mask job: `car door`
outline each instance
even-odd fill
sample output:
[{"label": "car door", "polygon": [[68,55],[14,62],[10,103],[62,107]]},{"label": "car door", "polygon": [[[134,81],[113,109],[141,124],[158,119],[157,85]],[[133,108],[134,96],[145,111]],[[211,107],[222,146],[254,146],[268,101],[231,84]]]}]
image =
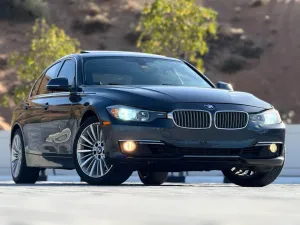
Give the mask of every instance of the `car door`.
[{"label": "car door", "polygon": [[[47,95],[43,97],[44,102],[47,106],[47,110],[45,112],[41,122],[42,130],[42,150],[45,154],[44,153],[44,157],[59,157],[71,157],[73,141],[75,134],[75,118],[72,112],[72,96],[70,92],[61,92],[57,91]],[[74,87],[75,83],[76,65],[75,59],[66,59],[63,63],[57,77],[64,77],[68,79],[70,87]],[[52,158],[52,161],[55,161],[54,158]]]},{"label": "car door", "polygon": [[23,128],[24,132],[25,146],[25,150],[27,154],[27,161],[28,165],[35,166],[39,165],[39,164],[34,156],[40,155],[43,151],[42,146],[43,141],[42,140],[43,131],[42,133],[42,121],[44,120],[47,108],[46,100],[45,95],[49,94],[46,89],[46,85],[50,79],[54,78],[58,73],[59,69],[61,68],[62,62],[58,62],[53,65],[43,73],[34,85],[29,97],[24,103],[24,107],[26,110],[26,120],[25,124]]}]

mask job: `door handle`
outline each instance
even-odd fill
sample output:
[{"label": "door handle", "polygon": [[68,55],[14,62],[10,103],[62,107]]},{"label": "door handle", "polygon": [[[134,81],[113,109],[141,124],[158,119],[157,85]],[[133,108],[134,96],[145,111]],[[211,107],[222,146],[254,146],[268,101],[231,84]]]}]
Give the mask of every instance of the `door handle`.
[{"label": "door handle", "polygon": [[48,103],[44,103],[46,104],[42,107],[46,110],[49,108],[49,104]]},{"label": "door handle", "polygon": [[23,108],[24,106],[25,111],[26,110],[30,107],[28,103],[24,103]]}]

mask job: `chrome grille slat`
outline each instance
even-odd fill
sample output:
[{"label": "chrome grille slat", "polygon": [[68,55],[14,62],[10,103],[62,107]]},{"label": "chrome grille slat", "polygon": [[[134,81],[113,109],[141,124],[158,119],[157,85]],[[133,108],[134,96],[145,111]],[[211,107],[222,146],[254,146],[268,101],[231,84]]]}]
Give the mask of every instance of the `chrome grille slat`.
[{"label": "chrome grille slat", "polygon": [[215,115],[215,124],[216,128],[221,129],[241,129],[246,127],[248,123],[249,119],[248,113],[244,112],[232,111],[217,111]]},{"label": "chrome grille slat", "polygon": [[185,128],[198,129],[206,129],[210,128],[211,124],[212,121],[210,112],[206,111],[196,110],[177,110],[173,111],[173,118],[174,122],[177,126]]}]

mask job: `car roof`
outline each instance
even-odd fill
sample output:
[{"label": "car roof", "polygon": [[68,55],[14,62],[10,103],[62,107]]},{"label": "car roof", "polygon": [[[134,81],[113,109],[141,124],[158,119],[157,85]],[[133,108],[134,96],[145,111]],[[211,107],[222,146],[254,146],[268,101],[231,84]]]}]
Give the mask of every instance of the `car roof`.
[{"label": "car roof", "polygon": [[[172,58],[160,55],[152,54],[137,52],[118,51],[117,51],[81,51],[79,55],[83,57],[84,58],[89,57],[114,56],[119,57],[117,56],[130,57],[141,57],[156,58],[173,60],[180,61],[179,59]],[[72,56],[75,56],[73,55],[75,54],[63,57],[64,58]]]}]

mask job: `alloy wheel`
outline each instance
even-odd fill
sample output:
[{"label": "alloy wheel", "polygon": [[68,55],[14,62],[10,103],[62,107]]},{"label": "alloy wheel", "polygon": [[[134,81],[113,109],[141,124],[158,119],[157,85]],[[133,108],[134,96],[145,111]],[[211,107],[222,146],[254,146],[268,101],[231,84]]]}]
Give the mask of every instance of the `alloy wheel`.
[{"label": "alloy wheel", "polygon": [[78,163],[81,169],[84,173],[90,177],[94,178],[98,178],[103,176],[108,173],[112,169],[112,165],[108,164],[105,158],[105,145],[103,133],[99,122],[93,123],[86,127],[81,134],[77,146],[77,157]]},{"label": "alloy wheel", "polygon": [[22,145],[20,136],[17,134],[16,134],[13,139],[12,145],[11,156],[11,168],[13,177],[17,177],[19,175],[21,166],[22,158]]},{"label": "alloy wheel", "polygon": [[252,177],[256,175],[256,172],[255,171],[248,168],[245,169],[241,168],[234,167],[231,169],[231,173],[235,176],[246,178]]}]

